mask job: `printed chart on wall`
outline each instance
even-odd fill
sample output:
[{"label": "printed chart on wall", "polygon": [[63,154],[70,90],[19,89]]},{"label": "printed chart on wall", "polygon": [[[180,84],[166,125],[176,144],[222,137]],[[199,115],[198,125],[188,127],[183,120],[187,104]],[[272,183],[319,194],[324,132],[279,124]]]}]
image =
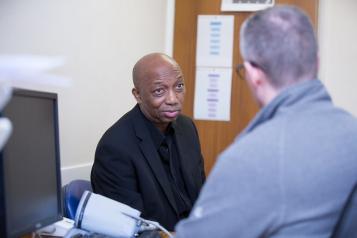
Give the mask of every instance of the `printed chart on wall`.
[{"label": "printed chart on wall", "polygon": [[229,121],[230,117],[231,90],[232,72],[233,41],[234,21],[234,16],[208,15],[199,15],[198,18],[196,64],[195,94],[194,99],[194,118],[197,120],[206,120]]},{"label": "printed chart on wall", "polygon": [[196,83],[202,90],[196,90],[195,97],[195,119],[202,120],[215,120],[230,121],[230,111],[231,79],[232,71],[230,68],[226,69],[222,68],[197,68],[196,73]]}]

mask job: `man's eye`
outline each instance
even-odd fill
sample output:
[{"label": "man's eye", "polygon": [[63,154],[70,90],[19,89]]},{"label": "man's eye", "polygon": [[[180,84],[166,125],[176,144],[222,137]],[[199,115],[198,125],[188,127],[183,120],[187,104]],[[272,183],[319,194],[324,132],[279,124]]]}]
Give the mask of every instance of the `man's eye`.
[{"label": "man's eye", "polygon": [[159,95],[163,93],[165,91],[161,88],[157,89],[155,89],[154,92],[155,95]]},{"label": "man's eye", "polygon": [[178,89],[180,89],[184,88],[184,83],[179,83],[177,86]]}]

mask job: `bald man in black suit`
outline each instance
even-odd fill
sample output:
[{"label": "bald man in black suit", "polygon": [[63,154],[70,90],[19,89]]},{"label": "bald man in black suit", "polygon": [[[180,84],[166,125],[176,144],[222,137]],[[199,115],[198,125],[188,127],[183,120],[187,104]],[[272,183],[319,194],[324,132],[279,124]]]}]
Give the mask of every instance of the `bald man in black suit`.
[{"label": "bald man in black suit", "polygon": [[128,205],[141,211],[144,218],[157,221],[169,230],[173,230],[176,223],[181,219],[187,217],[197,197],[205,179],[203,162],[197,130],[192,120],[181,114],[185,91],[184,79],[180,67],[173,59],[166,55],[158,53],[154,53],[145,56],[136,63],[133,70],[133,77],[134,87],[132,92],[137,102],[136,106],[122,117],[111,127],[104,134],[97,146],[94,163],[91,174],[91,180],[94,192],[98,193]]}]

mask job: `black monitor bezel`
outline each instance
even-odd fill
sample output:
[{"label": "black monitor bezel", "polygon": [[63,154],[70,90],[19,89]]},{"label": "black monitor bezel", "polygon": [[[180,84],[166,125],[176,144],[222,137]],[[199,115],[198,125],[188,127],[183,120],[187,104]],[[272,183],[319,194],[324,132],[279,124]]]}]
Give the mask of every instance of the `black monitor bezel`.
[{"label": "black monitor bezel", "polygon": [[[31,224],[23,229],[12,233],[7,229],[6,214],[6,198],[5,193],[1,194],[0,195],[0,218],[2,221],[0,225],[0,236],[3,237],[13,238],[25,235],[35,231],[36,230],[51,224],[60,220],[63,218],[63,214],[61,188],[61,175],[59,137],[59,129],[58,106],[58,98],[56,93],[40,91],[31,90],[27,89],[15,88],[12,95],[29,97],[44,98],[52,100],[53,104],[54,127],[55,133],[55,150],[57,189],[57,212],[56,216],[50,217],[42,221],[40,225],[36,224]],[[0,191],[6,191],[4,174],[3,171],[4,168],[3,163],[3,151],[1,151],[0,168],[1,175],[0,178]]]}]

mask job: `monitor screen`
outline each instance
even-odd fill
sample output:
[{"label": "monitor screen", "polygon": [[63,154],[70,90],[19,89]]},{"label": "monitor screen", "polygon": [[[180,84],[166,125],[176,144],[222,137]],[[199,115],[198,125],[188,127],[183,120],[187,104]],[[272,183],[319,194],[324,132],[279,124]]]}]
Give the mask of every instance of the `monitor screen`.
[{"label": "monitor screen", "polygon": [[0,179],[3,197],[3,209],[2,213],[4,217],[1,222],[3,233],[0,237],[18,237],[62,219],[60,166],[58,126],[57,99],[57,94],[16,89],[10,101],[4,109],[2,113],[3,116],[9,118],[13,126],[13,131],[8,141],[5,145],[2,154],[1,164],[2,170]]}]

